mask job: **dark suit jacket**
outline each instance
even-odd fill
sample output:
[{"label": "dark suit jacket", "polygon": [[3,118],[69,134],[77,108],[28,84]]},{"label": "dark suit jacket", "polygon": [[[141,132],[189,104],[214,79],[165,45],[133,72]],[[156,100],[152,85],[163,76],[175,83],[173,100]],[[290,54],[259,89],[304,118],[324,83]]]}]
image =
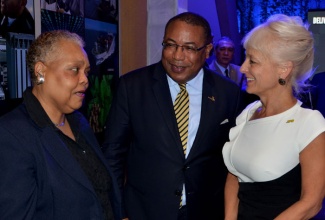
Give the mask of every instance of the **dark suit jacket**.
[{"label": "dark suit jacket", "polygon": [[[240,71],[240,66],[238,66],[234,64],[229,64],[229,68],[230,72],[229,75],[230,79],[232,79],[240,88],[245,89],[246,84],[245,83],[245,77]],[[223,75],[222,71],[220,69],[217,65],[215,59],[209,66],[210,69],[218,73]]]},{"label": "dark suit jacket", "polygon": [[4,23],[0,26],[0,33],[4,38],[8,32],[21,33],[22,33],[35,35],[35,23],[33,18],[27,8],[25,8],[23,12],[11,25],[12,26],[7,27],[8,18],[7,17],[3,18],[5,20],[1,21]]},{"label": "dark suit jacket", "polygon": [[187,159],[184,157],[166,74],[161,62],[147,67],[143,68],[127,74],[122,77],[110,111],[105,133],[106,137],[103,144],[105,154],[113,170],[118,175],[120,187],[124,185],[124,172],[126,168],[126,184],[124,188],[126,211],[131,220],[176,220],[179,207],[180,197],[183,183],[185,183],[189,219],[223,219],[223,209],[224,187],[227,171],[222,159],[222,148],[228,137],[229,129],[234,125],[239,103],[240,89],[235,83],[204,68],[203,90],[201,112],[201,119],[196,137]]},{"label": "dark suit jacket", "polygon": [[[54,129],[49,126],[39,126],[30,116],[24,103],[16,109],[4,116],[0,120],[0,215],[2,220],[24,219],[25,220],[33,219],[60,220],[68,219],[75,220],[94,220],[103,219],[103,215],[101,205],[97,197],[92,185],[75,159],[64,142],[60,139],[58,134]],[[92,147],[94,151],[103,162],[109,170],[100,148],[92,131],[85,119],[80,113],[75,112],[69,116],[73,120],[79,122],[81,133]],[[112,177],[112,185],[113,189],[110,196],[114,212],[116,219],[121,219],[120,198],[116,181]]]}]

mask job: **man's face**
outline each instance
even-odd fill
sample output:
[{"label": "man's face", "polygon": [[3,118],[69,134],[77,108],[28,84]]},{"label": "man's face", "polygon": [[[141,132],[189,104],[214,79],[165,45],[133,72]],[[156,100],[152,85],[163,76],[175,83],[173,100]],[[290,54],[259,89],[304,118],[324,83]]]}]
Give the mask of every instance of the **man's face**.
[{"label": "man's face", "polygon": [[219,65],[223,66],[225,68],[227,67],[233,58],[234,52],[234,46],[231,42],[225,41],[220,41],[219,44],[219,46],[215,49],[216,59]]},{"label": "man's face", "polygon": [[23,2],[26,2],[26,0],[1,0],[1,14],[2,14],[11,18],[16,18],[20,15],[22,10],[26,4]]},{"label": "man's face", "polygon": [[[163,42],[169,45],[174,45],[174,47],[165,47],[162,52],[162,63],[167,73],[175,82],[180,83],[185,83],[189,81],[195,77],[204,64],[206,60],[209,56],[209,53],[213,46],[209,44],[205,46],[206,42],[204,31],[203,27],[199,26],[195,26],[187,23],[183,21],[176,20],[170,24],[166,30]],[[191,48],[203,48],[199,51],[193,50],[188,50]],[[186,48],[180,47],[180,46],[186,46]],[[176,44],[181,45],[175,47]]]}]

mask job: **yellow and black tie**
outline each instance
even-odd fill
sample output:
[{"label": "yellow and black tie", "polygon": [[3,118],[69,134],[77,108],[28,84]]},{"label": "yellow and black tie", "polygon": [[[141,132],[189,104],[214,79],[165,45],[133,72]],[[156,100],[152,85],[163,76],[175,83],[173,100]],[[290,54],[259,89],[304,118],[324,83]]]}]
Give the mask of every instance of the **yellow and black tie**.
[{"label": "yellow and black tie", "polygon": [[186,154],[186,150],[188,137],[188,133],[189,113],[189,98],[188,93],[186,89],[186,84],[179,84],[180,88],[180,92],[178,94],[174,103],[174,108],[177,122],[180,136],[184,153],[185,154]]},{"label": "yellow and black tie", "polygon": [[[187,142],[188,138],[188,133],[189,113],[189,97],[188,93],[186,89],[186,84],[179,84],[180,88],[180,92],[178,93],[174,103],[174,109],[178,126],[180,136],[182,144],[184,155],[186,155]],[[181,196],[180,203],[180,207],[178,208],[182,208],[182,194]]]}]

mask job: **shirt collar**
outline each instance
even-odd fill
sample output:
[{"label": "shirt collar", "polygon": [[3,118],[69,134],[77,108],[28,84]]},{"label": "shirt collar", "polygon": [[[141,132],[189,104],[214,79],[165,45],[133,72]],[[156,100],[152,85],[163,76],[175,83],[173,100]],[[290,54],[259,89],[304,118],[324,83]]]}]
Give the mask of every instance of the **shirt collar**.
[{"label": "shirt collar", "polygon": [[227,70],[228,68],[228,73],[229,71],[229,66],[228,64],[227,68],[222,67],[224,66],[219,65],[217,61],[215,61],[216,65],[218,66],[222,73],[224,73],[226,68]]},{"label": "shirt collar", "polygon": [[8,26],[11,26],[12,24],[16,19],[17,18],[11,18],[7,17],[8,19]]},{"label": "shirt collar", "polygon": [[[201,68],[197,75],[194,78],[187,82],[187,89],[188,87],[189,86],[196,90],[202,90],[203,75],[203,68]],[[178,86],[178,83],[176,82],[167,74],[167,78],[169,86],[170,87]]]},{"label": "shirt collar", "polygon": [[36,98],[32,92],[32,88],[30,87],[26,89],[23,95],[24,102],[26,106],[28,112],[31,118],[38,126],[43,127],[53,125],[50,119],[41,105],[37,98]]}]

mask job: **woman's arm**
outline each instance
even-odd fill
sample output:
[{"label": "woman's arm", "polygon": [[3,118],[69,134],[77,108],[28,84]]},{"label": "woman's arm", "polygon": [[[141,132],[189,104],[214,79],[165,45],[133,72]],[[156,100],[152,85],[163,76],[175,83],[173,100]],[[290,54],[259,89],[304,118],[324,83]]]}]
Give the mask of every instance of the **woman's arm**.
[{"label": "woman's arm", "polygon": [[237,219],[238,209],[239,200],[237,195],[238,193],[239,186],[238,179],[236,176],[230,173],[228,173],[225,186],[225,220],[235,220]]},{"label": "woman's arm", "polygon": [[300,163],[302,171],[302,187],[301,196],[300,200],[291,206],[279,215],[275,220],[302,220],[309,219],[316,215],[320,211],[325,194],[325,132],[323,132],[312,141],[300,154]]}]

